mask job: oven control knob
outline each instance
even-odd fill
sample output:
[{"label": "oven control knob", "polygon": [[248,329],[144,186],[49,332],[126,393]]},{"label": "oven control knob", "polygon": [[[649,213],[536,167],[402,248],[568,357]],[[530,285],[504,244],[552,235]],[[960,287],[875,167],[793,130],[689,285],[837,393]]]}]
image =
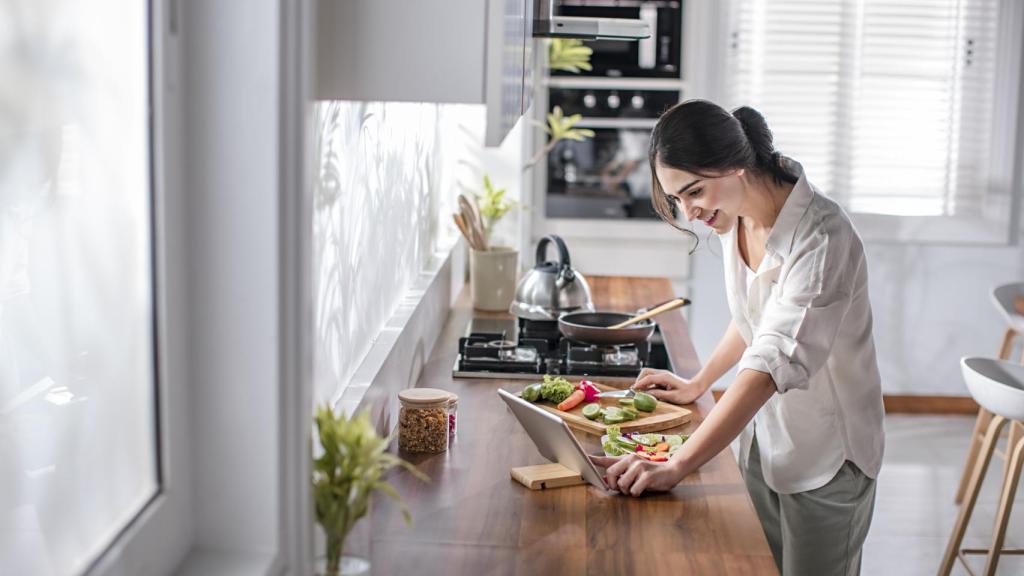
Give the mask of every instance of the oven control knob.
[{"label": "oven control knob", "polygon": [[621,103],[620,98],[617,93],[613,92],[608,95],[607,100],[607,106],[612,109],[618,109]]},{"label": "oven control knob", "polygon": [[597,98],[593,93],[587,92],[583,97],[583,104],[585,108],[591,109],[595,107],[597,103]]},{"label": "oven control knob", "polygon": [[632,107],[635,109],[639,109],[643,108],[645,101],[642,95],[638,94],[634,94],[632,97],[630,102]]}]

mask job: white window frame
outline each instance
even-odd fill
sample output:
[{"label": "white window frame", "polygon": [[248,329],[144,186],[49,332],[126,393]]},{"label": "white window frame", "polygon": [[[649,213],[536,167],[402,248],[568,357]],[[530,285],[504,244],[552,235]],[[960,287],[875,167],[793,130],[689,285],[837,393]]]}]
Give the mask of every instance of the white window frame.
[{"label": "white window frame", "polygon": [[183,286],[168,284],[164,279],[178,277],[185,273],[184,247],[181,242],[170,243],[168,232],[183,228],[184,199],[181,194],[168,194],[168,190],[181,190],[180,122],[169,121],[181,111],[177,63],[180,59],[181,49],[177,34],[179,22],[175,6],[165,11],[161,0],[148,2],[149,21],[148,40],[150,44],[149,74],[151,170],[150,181],[153,266],[155,338],[157,429],[159,483],[157,493],[87,570],[90,574],[172,573],[191,546],[191,487],[189,460],[188,410],[186,385],[188,369],[184,330],[181,324],[169,324],[167,319],[186,314]]},{"label": "white window frame", "polygon": [[[1020,32],[1024,27],[1024,4],[1016,0],[1001,0],[995,78],[993,125],[990,148],[989,191],[986,197],[985,215],[979,217],[957,216],[904,216],[851,212],[850,216],[862,237],[868,242],[968,245],[1007,245],[1016,242],[1017,213],[1021,210],[1024,182],[1022,153],[1024,148],[1024,36]],[[728,15],[736,5],[731,1],[718,6],[702,7],[692,12],[700,20],[686,30],[696,30],[705,46],[713,44],[704,52],[711,60],[695,66],[695,89],[693,95],[721,101],[726,94],[728,46],[731,23]],[[717,30],[717,34],[708,35],[701,30]]]},{"label": "white window frame", "polygon": [[[312,195],[306,161],[310,114],[312,3],[265,0],[261,8],[273,11],[279,37],[257,40],[277,53],[277,158],[276,207],[277,229],[266,231],[277,251],[266,255],[279,272],[277,285],[252,287],[250,277],[233,277],[229,270],[207,282],[228,284],[224,289],[275,294],[277,371],[274,380],[276,422],[255,418],[229,432],[241,439],[270,425],[277,430],[273,471],[264,467],[248,473],[273,475],[274,494],[261,493],[259,506],[273,506],[279,511],[269,527],[277,543],[269,549],[245,543],[221,527],[197,527],[200,495],[215,496],[237,483],[229,474],[211,485],[209,473],[195,481],[203,466],[197,427],[223,431],[222,413],[238,409],[236,397],[225,398],[221,404],[196,410],[197,397],[211,398],[197,388],[210,377],[211,367],[194,365],[189,343],[204,327],[195,310],[207,297],[196,285],[195,255],[205,249],[190,241],[197,229],[215,239],[220,227],[216,220],[203,224],[187,192],[185,163],[183,52],[181,38],[185,9],[177,0],[150,0],[150,64],[154,249],[159,446],[161,481],[158,493],[87,570],[92,575],[173,574],[291,574],[302,576],[312,573],[313,535],[310,488],[312,424],[312,300],[310,264]],[[218,342],[226,354],[218,363],[245,362],[236,345]],[[235,79],[191,78],[198,82],[230,82]],[[247,420],[243,417],[230,420],[233,425]]]}]

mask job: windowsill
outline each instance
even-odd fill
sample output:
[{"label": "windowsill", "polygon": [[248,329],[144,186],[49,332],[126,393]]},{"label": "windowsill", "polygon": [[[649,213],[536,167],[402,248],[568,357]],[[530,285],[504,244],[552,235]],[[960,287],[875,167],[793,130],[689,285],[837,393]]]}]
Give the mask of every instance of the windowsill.
[{"label": "windowsill", "polygon": [[233,576],[268,575],[280,573],[281,569],[274,555],[270,553],[242,552],[224,552],[200,550],[193,549],[185,559],[177,572],[181,576]]},{"label": "windowsill", "polygon": [[460,237],[444,240],[424,270],[410,287],[381,331],[345,389],[333,399],[333,404],[346,414],[353,414],[356,410],[367,409],[379,431],[390,431],[390,406],[399,391],[415,385],[424,364],[429,357],[456,295],[461,291],[464,283],[465,255],[464,244]]}]

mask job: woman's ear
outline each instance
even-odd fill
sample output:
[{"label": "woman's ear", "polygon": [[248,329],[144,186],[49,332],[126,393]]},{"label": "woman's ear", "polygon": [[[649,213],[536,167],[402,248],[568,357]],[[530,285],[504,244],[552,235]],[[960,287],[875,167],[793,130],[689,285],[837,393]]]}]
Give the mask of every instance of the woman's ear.
[{"label": "woman's ear", "polygon": [[744,176],[745,172],[745,168],[738,169],[735,173],[736,176],[740,177]]}]

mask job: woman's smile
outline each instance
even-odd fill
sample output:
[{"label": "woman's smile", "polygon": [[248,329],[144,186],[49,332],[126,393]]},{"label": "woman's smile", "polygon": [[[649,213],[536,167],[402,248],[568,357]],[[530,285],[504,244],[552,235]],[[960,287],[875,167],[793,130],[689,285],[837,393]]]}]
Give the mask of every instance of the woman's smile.
[{"label": "woman's smile", "polygon": [[707,218],[703,220],[706,225],[712,228],[717,220],[718,213],[718,209],[715,209]]}]

